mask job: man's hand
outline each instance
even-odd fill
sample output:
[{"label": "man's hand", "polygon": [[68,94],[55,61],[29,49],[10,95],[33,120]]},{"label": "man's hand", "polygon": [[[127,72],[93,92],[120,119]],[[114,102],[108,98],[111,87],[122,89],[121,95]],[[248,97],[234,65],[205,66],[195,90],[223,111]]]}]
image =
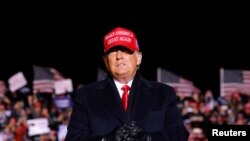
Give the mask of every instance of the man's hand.
[{"label": "man's hand", "polygon": [[145,133],[143,128],[135,124],[137,123],[134,121],[129,122],[131,123],[125,124],[125,126],[129,132],[129,137],[134,140],[136,141],[140,141],[144,139],[145,137]]},{"label": "man's hand", "polygon": [[116,129],[116,130],[106,137],[105,141],[144,141],[146,138],[147,137],[145,133],[143,128],[137,125],[135,121],[130,121],[132,122],[126,123],[124,124]]}]

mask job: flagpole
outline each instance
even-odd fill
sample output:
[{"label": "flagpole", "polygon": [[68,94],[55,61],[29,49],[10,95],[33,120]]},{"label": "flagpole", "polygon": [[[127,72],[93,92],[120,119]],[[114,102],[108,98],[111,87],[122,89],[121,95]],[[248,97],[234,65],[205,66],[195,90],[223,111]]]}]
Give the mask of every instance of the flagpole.
[{"label": "flagpole", "polygon": [[222,68],[220,68],[220,96],[225,96],[224,92],[223,94],[224,90],[223,92],[223,85],[222,87],[223,83],[222,85],[224,78],[224,69]]},{"label": "flagpole", "polygon": [[157,82],[161,82],[161,79],[160,81],[161,77],[161,68],[158,67],[157,70]]}]

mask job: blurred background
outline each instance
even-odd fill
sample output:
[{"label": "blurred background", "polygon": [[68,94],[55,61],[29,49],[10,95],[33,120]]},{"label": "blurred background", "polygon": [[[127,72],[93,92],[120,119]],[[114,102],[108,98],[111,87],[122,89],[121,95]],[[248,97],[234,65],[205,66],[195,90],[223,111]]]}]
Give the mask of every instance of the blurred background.
[{"label": "blurred background", "polygon": [[[244,16],[237,13],[208,13],[190,12],[153,15],[129,16],[125,15],[113,16],[107,15],[91,16],[78,13],[61,13],[55,12],[50,14],[40,13],[32,14],[16,13],[10,16],[6,16],[3,21],[0,70],[0,139],[27,140],[64,140],[67,125],[71,109],[74,91],[81,86],[103,79],[106,73],[102,58],[103,52],[103,36],[113,28],[119,26],[133,30],[137,36],[140,48],[143,54],[143,60],[140,70],[145,78],[174,86],[179,97],[178,107],[183,116],[184,123],[191,134],[190,140],[206,140],[205,127],[210,124],[249,124],[250,117],[249,78],[250,65],[249,60],[249,43],[247,39],[249,21]],[[42,122],[46,127],[36,127]]]}]

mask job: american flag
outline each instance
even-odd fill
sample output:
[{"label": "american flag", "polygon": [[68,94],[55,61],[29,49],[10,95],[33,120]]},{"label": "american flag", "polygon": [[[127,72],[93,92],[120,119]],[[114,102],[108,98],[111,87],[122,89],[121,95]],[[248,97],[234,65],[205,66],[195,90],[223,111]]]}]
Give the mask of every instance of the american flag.
[{"label": "american flag", "polygon": [[220,82],[221,96],[231,95],[233,93],[238,92],[236,93],[250,94],[250,70],[241,70],[225,69],[221,68],[223,69],[220,69]]},{"label": "american flag", "polygon": [[175,88],[175,90],[178,96],[190,96],[194,93],[200,93],[200,90],[196,87],[194,86],[192,81],[185,79],[184,78],[173,73],[169,71],[162,68],[157,68],[157,81],[163,83],[167,84]]},{"label": "american flag", "polygon": [[53,74],[51,72],[51,68],[47,67],[37,66],[33,66],[34,75],[33,84],[33,92],[36,93],[40,92],[41,93],[53,93],[54,91],[54,85]]}]

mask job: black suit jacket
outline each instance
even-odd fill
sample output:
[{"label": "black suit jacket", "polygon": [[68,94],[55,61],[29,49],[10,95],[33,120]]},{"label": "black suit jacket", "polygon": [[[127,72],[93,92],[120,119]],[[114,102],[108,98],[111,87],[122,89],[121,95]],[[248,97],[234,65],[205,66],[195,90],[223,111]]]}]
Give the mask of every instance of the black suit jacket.
[{"label": "black suit jacket", "polygon": [[108,77],[107,79],[84,86],[77,91],[75,96],[73,109],[68,127],[68,130],[66,138],[67,141],[100,141],[103,137],[112,132],[118,127],[129,121],[136,121],[137,124],[145,129],[146,133],[150,134],[153,141],[186,141],[188,138],[188,133],[183,125],[180,114],[176,106],[177,98],[173,88],[164,84],[145,80],[137,71],[137,73],[133,81],[129,95],[129,103],[127,112],[123,111],[121,99],[117,89],[112,78]]}]

